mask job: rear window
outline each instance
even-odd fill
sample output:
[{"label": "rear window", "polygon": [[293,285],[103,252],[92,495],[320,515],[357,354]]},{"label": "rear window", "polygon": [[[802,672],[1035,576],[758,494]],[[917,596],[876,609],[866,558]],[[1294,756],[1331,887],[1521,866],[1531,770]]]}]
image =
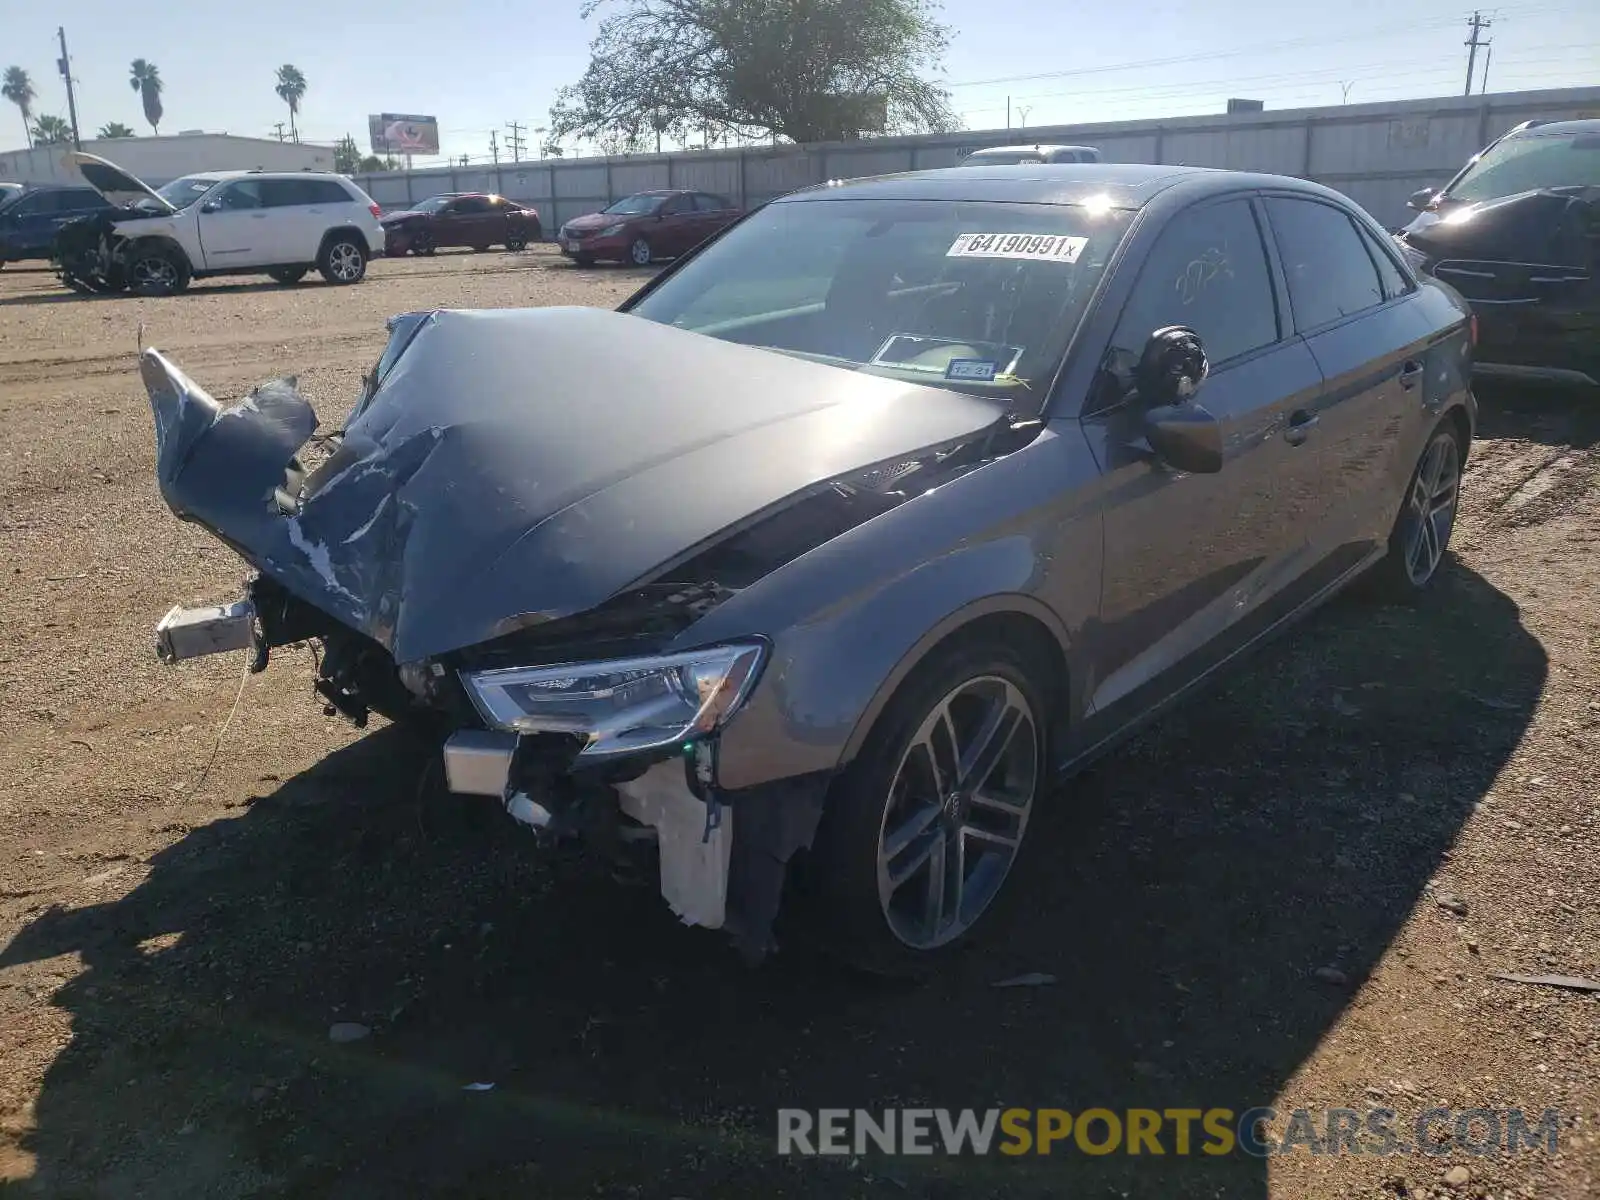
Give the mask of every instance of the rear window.
[{"label": "rear window", "polygon": [[1124,211],[1091,213],[1077,206],[935,201],[829,200],[768,205],[708,246],[630,309],[635,315],[712,336],[862,370],[931,382],[944,379],[963,387],[1029,382],[1035,389],[1051,375],[1129,217]]},{"label": "rear window", "polygon": [[1600,133],[1541,134],[1535,131],[1509,137],[1490,147],[1446,192],[1450,199],[1466,202],[1480,202],[1543,188],[1586,186],[1600,186]]}]

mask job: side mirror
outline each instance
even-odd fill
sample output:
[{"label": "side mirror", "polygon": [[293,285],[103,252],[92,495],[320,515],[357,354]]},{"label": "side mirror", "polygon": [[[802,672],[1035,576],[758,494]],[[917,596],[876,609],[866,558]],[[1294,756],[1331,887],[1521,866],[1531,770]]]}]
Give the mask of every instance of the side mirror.
[{"label": "side mirror", "polygon": [[1407,201],[1408,208],[1418,211],[1424,211],[1436,196],[1436,189],[1429,187],[1425,187],[1411,194]]},{"label": "side mirror", "polygon": [[1217,473],[1223,466],[1223,449],[1220,422],[1192,399],[1208,375],[1209,366],[1200,338],[1193,330],[1181,325],[1156,330],[1149,338],[1134,373],[1140,398],[1149,405],[1142,418],[1143,431],[1156,455],[1179,470],[1196,473]]},{"label": "side mirror", "polygon": [[202,203],[200,209],[201,213],[214,213],[221,210],[221,204],[215,200],[209,200]]}]

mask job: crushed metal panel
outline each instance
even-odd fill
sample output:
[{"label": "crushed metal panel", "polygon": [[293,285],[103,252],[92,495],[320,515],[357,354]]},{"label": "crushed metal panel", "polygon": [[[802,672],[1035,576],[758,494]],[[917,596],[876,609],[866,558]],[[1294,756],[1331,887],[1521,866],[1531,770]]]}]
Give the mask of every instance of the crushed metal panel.
[{"label": "crushed metal panel", "polygon": [[714,826],[708,829],[708,805],[689,790],[682,760],[658,762],[637,779],[614,785],[623,812],[641,823],[656,828],[660,860],[660,889],[664,899],[685,924],[721,929],[726,918],[730,856],[733,836],[733,809],[723,807]]}]

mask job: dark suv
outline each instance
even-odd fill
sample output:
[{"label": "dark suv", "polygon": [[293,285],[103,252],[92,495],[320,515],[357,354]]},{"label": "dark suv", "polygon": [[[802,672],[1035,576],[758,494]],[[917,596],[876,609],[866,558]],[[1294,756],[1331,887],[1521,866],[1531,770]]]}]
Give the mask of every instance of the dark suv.
[{"label": "dark suv", "polygon": [[83,186],[37,186],[0,201],[0,264],[27,259],[49,259],[54,255],[58,229],[68,221],[111,206],[95,189]]},{"label": "dark suv", "polygon": [[1454,286],[1471,304],[1480,329],[1475,368],[1480,375],[1600,384],[1600,119],[1522,123],[1479,153],[1443,189],[1422,189],[1409,199],[1418,214],[1397,237],[1411,264]]}]

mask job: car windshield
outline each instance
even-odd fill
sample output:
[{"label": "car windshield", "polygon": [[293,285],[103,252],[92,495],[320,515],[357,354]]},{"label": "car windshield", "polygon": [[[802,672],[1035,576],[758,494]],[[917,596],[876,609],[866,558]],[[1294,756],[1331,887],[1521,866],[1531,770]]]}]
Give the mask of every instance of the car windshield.
[{"label": "car windshield", "polygon": [[630,312],[664,324],[858,370],[989,393],[1011,387],[1031,391],[1038,402],[1131,215],[1105,206],[838,199],[774,203],[730,230],[641,299]]},{"label": "car windshield", "polygon": [[1448,199],[1472,203],[1485,201],[1542,188],[1580,186],[1600,186],[1600,133],[1541,134],[1534,132],[1505,139],[1490,147],[1447,192]]},{"label": "car windshield", "polygon": [[623,198],[601,211],[606,214],[615,215],[645,215],[654,211],[664,199],[661,195],[637,194]]},{"label": "car windshield", "polygon": [[156,190],[157,195],[177,209],[184,209],[191,205],[214,186],[219,181],[214,178],[199,176],[190,176],[177,179]]}]

